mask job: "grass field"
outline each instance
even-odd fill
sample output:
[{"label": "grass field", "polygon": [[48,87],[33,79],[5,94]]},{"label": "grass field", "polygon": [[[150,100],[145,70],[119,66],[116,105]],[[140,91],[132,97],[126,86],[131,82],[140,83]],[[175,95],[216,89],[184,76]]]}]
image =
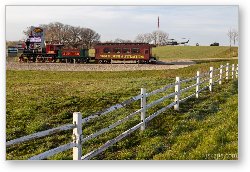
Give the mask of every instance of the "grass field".
[{"label": "grass field", "polygon": [[[220,61],[198,61],[197,65],[175,70],[159,71],[103,72],[63,72],[41,71],[7,71],[7,87],[6,97],[7,107],[6,124],[7,140],[9,140],[40,131],[59,126],[63,124],[72,123],[72,113],[76,111],[82,111],[84,118],[92,113],[125,100],[140,93],[140,88],[144,87],[149,91],[159,88],[174,81],[176,76],[183,78],[194,76],[197,70],[206,71],[212,66],[216,67],[227,62],[233,63],[237,63],[237,60],[222,60]],[[148,124],[144,133],[137,131],[93,159],[238,159],[227,155],[238,153],[238,89],[237,81],[231,81],[220,86],[216,87],[212,93],[208,92],[202,93],[200,99],[191,99],[183,104],[181,104],[180,113],[172,110],[167,111],[156,118]],[[64,132],[7,148],[7,159],[26,159],[32,156],[61,145],[70,142],[72,131]],[[139,102],[128,107],[89,123],[84,126],[83,134],[87,135],[113,123],[138,108]],[[85,154],[126,130],[140,121],[140,117],[138,116],[132,120],[100,136],[96,139],[86,142],[83,146],[83,153]],[[54,156],[48,159],[72,159],[72,150]],[[158,108],[164,106],[163,104],[148,111],[148,115]],[[158,97],[153,97],[151,101]],[[224,156],[216,156],[223,154]]]},{"label": "grass field", "polygon": [[153,54],[161,60],[165,59],[169,59],[173,60],[178,59],[196,59],[215,58],[226,58],[237,57],[238,55],[238,47],[232,47],[230,52],[230,48],[227,46],[162,46],[164,47],[159,47],[153,48]]}]

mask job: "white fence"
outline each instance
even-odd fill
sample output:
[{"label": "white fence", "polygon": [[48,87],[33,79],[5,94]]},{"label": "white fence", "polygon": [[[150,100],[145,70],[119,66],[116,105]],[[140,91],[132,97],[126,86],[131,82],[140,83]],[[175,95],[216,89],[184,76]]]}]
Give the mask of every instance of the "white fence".
[{"label": "white fence", "polygon": [[[223,80],[229,80],[229,76],[233,79],[238,77],[238,63],[235,67],[234,63],[230,66],[228,62],[226,65],[221,65],[220,68],[215,69],[211,66],[209,71],[201,74],[198,70],[196,76],[187,79],[181,80],[180,77],[176,77],[176,82],[167,85],[162,88],[155,90],[151,92],[147,93],[145,88],[141,88],[141,94],[133,97],[121,103],[102,110],[82,119],[82,114],[79,112],[75,112],[73,115],[73,124],[69,124],[65,125],[59,127],[36,133],[19,138],[13,140],[7,141],[6,146],[8,147],[12,145],[42,137],[53,134],[59,132],[73,129],[73,138],[72,142],[47,151],[38,155],[32,157],[28,160],[41,160],[56,154],[73,148],[73,160],[86,160],[90,159],[99,154],[105,150],[109,147],[122,139],[138,129],[145,130],[146,126],[145,124],[163,112],[172,107],[176,110],[179,110],[180,103],[185,101],[190,98],[193,97],[199,98],[199,93],[204,90],[208,88],[211,92],[215,83],[222,84]],[[87,122],[94,119],[107,114],[111,112],[124,107],[139,100],[141,101],[141,108],[130,114],[124,118],[117,121],[111,125],[87,136],[83,138],[82,129],[82,125]],[[141,116],[141,122],[114,138],[108,141],[100,147],[90,152],[85,155],[82,155],[82,144],[87,141],[97,137],[98,136],[109,131],[110,130],[127,121],[133,117],[138,114],[142,115]],[[146,114],[148,109],[158,104],[163,102],[164,100],[172,98],[174,96],[174,101],[162,108],[158,110],[146,118]],[[147,98],[151,96],[165,91],[171,89],[169,88],[174,88],[175,91],[152,102],[147,103]],[[195,92],[181,99],[181,95],[185,92],[195,87]],[[192,81],[196,83],[184,88],[182,88],[183,83],[188,83]],[[206,86],[200,87],[205,84]],[[231,74],[229,73],[231,68]]]}]

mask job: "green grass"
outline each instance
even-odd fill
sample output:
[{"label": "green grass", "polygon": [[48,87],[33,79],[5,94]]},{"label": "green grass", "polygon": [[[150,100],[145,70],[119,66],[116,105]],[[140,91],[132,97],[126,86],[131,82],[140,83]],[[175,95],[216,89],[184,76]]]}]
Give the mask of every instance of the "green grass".
[{"label": "green grass", "polygon": [[176,60],[177,59],[195,59],[214,58],[226,58],[237,57],[238,55],[238,47],[232,47],[230,52],[230,48],[226,46],[179,46],[161,46],[163,47],[159,47],[153,48],[153,54],[161,60],[166,59]]},{"label": "green grass", "polygon": [[[237,60],[225,61],[198,61],[197,65],[175,70],[149,71],[107,72],[62,72],[40,71],[17,71],[7,70],[7,84],[6,101],[7,105],[6,114],[6,139],[9,140],[65,124],[72,123],[72,113],[76,111],[82,112],[84,118],[92,113],[120,102],[140,93],[140,88],[145,87],[148,92],[154,90],[174,81],[176,76],[183,78],[191,77],[195,75],[197,70],[203,71],[207,71],[210,66],[218,67],[226,62],[237,63]],[[216,86],[213,92],[204,92],[199,99],[192,99],[181,105],[180,112],[169,110],[149,122],[145,132],[137,131],[108,149],[93,159],[216,159],[214,155],[219,154],[237,154],[238,145],[237,140],[238,136],[237,115],[238,104],[237,103],[237,82],[224,83],[222,86]],[[72,131],[67,131],[13,146],[7,149],[6,159],[26,159],[32,156],[61,145],[70,142]],[[119,110],[106,116],[88,123],[83,126],[83,132],[85,136],[111,124],[127,115],[139,107],[139,102],[136,102],[124,109]],[[140,117],[136,116],[131,121],[119,126],[108,133],[103,134],[97,138],[83,144],[83,153],[85,154],[89,152],[128,129],[140,121]],[[72,151],[70,150],[54,156],[48,159],[72,159]],[[168,103],[170,101],[166,101],[148,111],[147,116]],[[168,93],[164,93],[148,99],[149,102],[158,98]],[[224,155],[224,159],[234,159]]]}]

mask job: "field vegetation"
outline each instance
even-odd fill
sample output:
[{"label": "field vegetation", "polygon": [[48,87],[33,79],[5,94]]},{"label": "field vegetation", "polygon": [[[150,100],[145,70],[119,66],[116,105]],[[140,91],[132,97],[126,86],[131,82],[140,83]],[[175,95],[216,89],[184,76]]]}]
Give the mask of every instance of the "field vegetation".
[{"label": "field vegetation", "polygon": [[163,60],[167,60],[186,59],[196,59],[223,58],[227,58],[238,57],[238,47],[231,47],[231,48],[227,46],[163,46],[159,47],[153,48],[153,55],[157,57],[158,59]]},{"label": "field vegetation", "polygon": [[[11,140],[23,136],[65,124],[72,123],[72,113],[78,111],[82,112],[84,118],[97,111],[123,101],[140,93],[140,87],[146,88],[148,92],[162,87],[175,81],[175,77],[187,78],[195,76],[197,70],[203,72],[208,70],[210,66],[219,67],[220,64],[233,63],[238,63],[237,60],[196,60],[197,64],[189,67],[172,70],[144,71],[102,72],[64,72],[42,71],[21,71],[7,70],[7,77],[6,100],[7,104],[6,113],[6,141]],[[237,157],[228,154],[238,155],[238,87],[237,80],[231,80],[219,86],[215,86],[212,93],[207,91],[202,92],[199,99],[192,98],[180,105],[180,111],[168,110],[148,123],[145,132],[137,131],[94,158],[95,159],[237,159]],[[27,159],[32,156],[67,143],[71,141],[72,131],[68,131],[16,145],[6,149],[6,159]],[[109,114],[97,120],[92,121],[83,126],[83,132],[84,136],[88,135],[100,129],[105,127],[126,116],[131,112],[137,110],[140,106],[138,101],[128,107]],[[141,121],[139,115],[131,120],[94,139],[83,144],[83,155],[102,145],[108,140],[118,135]],[[72,159],[72,151],[70,150],[48,158],[51,159]],[[147,116],[151,114],[174,99],[171,99],[153,108],[147,112]],[[149,102],[158,98],[167,93],[161,95],[157,95],[149,99]]]}]

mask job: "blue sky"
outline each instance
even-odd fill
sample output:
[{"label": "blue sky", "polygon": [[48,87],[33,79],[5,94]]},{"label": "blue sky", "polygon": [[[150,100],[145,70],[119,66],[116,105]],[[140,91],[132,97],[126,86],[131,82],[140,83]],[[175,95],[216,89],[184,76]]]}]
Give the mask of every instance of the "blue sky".
[{"label": "blue sky", "polygon": [[190,38],[190,45],[194,45],[198,43],[201,45],[208,45],[214,42],[218,42],[222,45],[228,45],[228,40],[227,33],[230,28],[238,30],[238,6],[6,6],[6,40],[17,40],[25,38],[22,32],[25,28],[32,25],[36,26],[40,24],[46,24],[57,21],[62,23],[71,25],[91,28],[100,34],[101,34],[101,41],[113,40],[117,38],[128,39],[134,40],[137,34],[151,32],[157,29],[157,17],[160,16],[160,29],[168,33],[169,33],[169,38],[175,38],[176,40],[183,41],[183,38]]}]

